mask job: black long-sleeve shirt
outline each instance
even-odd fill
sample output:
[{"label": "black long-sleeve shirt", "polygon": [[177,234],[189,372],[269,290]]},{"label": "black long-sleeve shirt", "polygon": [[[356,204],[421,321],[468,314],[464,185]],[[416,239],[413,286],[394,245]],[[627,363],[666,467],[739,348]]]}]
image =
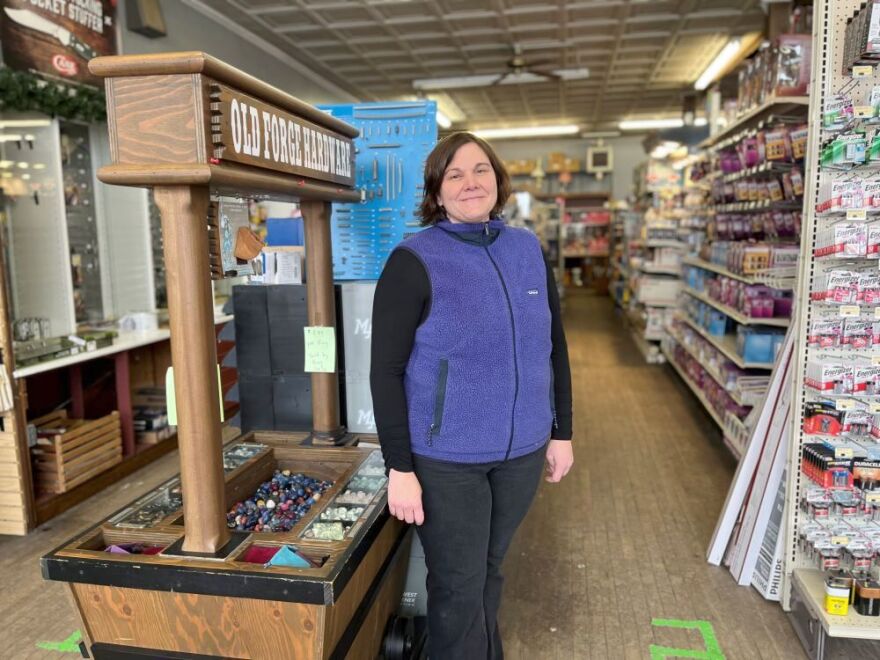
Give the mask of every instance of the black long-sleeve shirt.
[{"label": "black long-sleeve shirt", "polygon": [[[413,470],[408,419],[408,408],[404,385],[404,374],[411,355],[417,329],[429,316],[431,304],[431,287],[428,275],[421,261],[408,250],[395,250],[390,257],[377,284],[373,306],[370,380],[374,412],[380,442],[385,460],[386,468],[406,472]],[[551,320],[552,350],[551,357],[554,374],[556,425],[550,430],[552,439],[570,440],[572,436],[572,412],[571,375],[566,341],[561,317],[559,297],[552,268],[545,258],[547,273],[547,286]]]}]

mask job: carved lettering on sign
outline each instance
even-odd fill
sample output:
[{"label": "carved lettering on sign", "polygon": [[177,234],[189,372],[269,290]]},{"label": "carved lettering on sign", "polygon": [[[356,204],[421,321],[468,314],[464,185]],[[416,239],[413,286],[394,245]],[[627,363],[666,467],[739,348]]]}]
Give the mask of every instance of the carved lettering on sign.
[{"label": "carved lettering on sign", "polygon": [[331,130],[219,84],[211,84],[211,99],[214,157],[220,160],[240,163],[350,186],[354,186],[352,140]]}]

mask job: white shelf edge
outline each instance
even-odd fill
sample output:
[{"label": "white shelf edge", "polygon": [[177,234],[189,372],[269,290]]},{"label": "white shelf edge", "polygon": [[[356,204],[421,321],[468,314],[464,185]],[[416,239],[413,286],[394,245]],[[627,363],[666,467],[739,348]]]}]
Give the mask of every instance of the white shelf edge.
[{"label": "white shelf edge", "polygon": [[809,106],[809,96],[804,96],[782,97],[773,96],[761,105],[749,111],[737,119],[730,125],[715,135],[710,137],[699,144],[700,149],[712,147],[732,136],[747,126],[749,122],[769,111],[775,106],[783,106],[787,105],[796,106]]},{"label": "white shelf edge", "polygon": [[666,357],[668,362],[675,370],[701,404],[706,410],[724,434],[725,430],[724,421],[712,407],[708,400],[702,392],[697,387],[686,374],[682,368],[676,363],[665,347],[661,347],[662,352]]},{"label": "white shelf edge", "polygon": [[711,306],[731,318],[739,324],[752,326],[759,325],[784,328],[790,326],[790,319],[777,318],[765,319],[759,319],[745,316],[738,311],[715,300],[703,293],[686,286],[682,290],[689,295]]},{"label": "white shelf edge", "polygon": [[832,637],[851,638],[869,640],[880,640],[880,617],[872,617],[859,615],[851,604],[849,608],[849,612],[846,616],[832,615],[827,613],[824,608],[824,581],[822,572],[817,569],[796,568],[793,572],[794,581],[804,599],[805,604],[813,615],[821,624],[826,633]]},{"label": "white shelf edge", "polygon": [[648,364],[661,364],[665,361],[662,352],[662,345],[660,348],[661,350],[656,353],[652,353],[651,349],[656,347],[656,345],[650,344],[648,339],[642,334],[639,328],[631,327],[631,332],[634,342]]},{"label": "white shelf edge", "polygon": [[710,376],[731,398],[737,405],[753,407],[751,404],[744,404],[736,394],[727,389],[720,375],[711,370],[703,363],[701,358],[696,352],[671,330],[667,329],[666,333],[692,357],[700,363],[702,367]]},{"label": "white shelf edge", "polygon": [[[737,354],[733,348],[724,344],[716,337],[708,333],[686,314],[679,317],[711,344],[738,366],[743,369],[756,369],[773,370],[774,364],[770,363],[755,363],[745,362],[742,357]],[[725,335],[725,337],[732,337],[732,335]]]},{"label": "white shelf edge", "polygon": [[[13,378],[23,378],[108,356],[170,339],[170,331],[167,327],[155,330],[139,332],[119,332],[112,345],[88,352],[84,352],[15,369],[13,373]],[[224,315],[215,318],[215,326],[233,320],[234,315]]]},{"label": "white shelf edge", "polygon": [[734,273],[719,265],[694,257],[687,257],[682,260],[684,264],[710,271],[748,284],[759,284],[752,278],[747,276]]}]

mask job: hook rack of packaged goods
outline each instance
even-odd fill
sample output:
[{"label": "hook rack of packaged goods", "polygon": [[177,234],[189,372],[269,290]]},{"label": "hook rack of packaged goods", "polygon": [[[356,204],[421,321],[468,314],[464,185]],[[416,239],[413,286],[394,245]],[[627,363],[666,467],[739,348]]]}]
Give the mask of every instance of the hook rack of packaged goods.
[{"label": "hook rack of packaged goods", "polygon": [[[855,0],[817,0],[814,6],[814,42],[804,216],[797,301],[798,329],[795,357],[792,427],[789,446],[786,497],[784,605],[810,657],[821,659],[835,638],[880,640],[880,585],[876,580],[880,530],[880,370],[880,273],[877,268],[880,232],[873,191],[880,179],[877,121],[880,71],[876,65],[880,47],[880,3]],[[834,598],[840,587],[851,597]]]}]

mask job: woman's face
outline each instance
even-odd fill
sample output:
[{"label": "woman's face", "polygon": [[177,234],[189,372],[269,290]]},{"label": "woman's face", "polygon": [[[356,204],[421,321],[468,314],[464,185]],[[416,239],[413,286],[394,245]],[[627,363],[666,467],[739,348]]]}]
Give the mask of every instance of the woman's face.
[{"label": "woman's face", "polygon": [[469,142],[460,147],[455,153],[444,174],[438,201],[445,208],[448,219],[453,222],[464,223],[474,223],[485,222],[489,219],[490,213],[497,201],[497,182],[495,172],[486,153],[475,143]]}]

